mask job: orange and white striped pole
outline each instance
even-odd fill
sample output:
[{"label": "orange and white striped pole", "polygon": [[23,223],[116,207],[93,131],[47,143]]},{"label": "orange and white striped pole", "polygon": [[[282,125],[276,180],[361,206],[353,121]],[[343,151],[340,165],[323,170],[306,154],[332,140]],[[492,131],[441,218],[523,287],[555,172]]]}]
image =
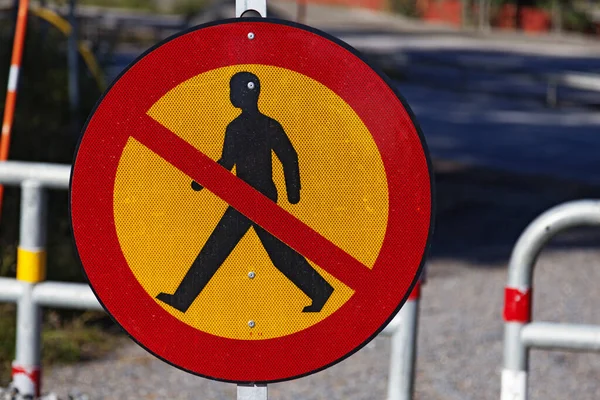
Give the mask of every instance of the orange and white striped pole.
[{"label": "orange and white striped pole", "polygon": [[[26,30],[29,5],[29,0],[20,0],[19,4],[17,20],[13,45],[12,54],[5,105],[0,142],[0,162],[6,161],[8,158],[12,128],[14,120],[17,92],[17,85],[22,59]],[[4,187],[0,185],[0,214],[2,207]]]}]

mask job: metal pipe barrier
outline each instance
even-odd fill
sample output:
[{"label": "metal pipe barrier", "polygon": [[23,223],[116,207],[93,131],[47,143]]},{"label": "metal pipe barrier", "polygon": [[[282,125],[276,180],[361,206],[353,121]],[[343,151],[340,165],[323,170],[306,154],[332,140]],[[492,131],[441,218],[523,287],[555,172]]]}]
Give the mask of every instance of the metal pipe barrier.
[{"label": "metal pipe barrier", "polygon": [[600,201],[584,200],[566,203],[548,210],[531,223],[522,234],[514,247],[509,264],[507,285],[505,289],[504,317],[505,323],[504,346],[504,363],[501,380],[501,400],[526,400],[528,395],[529,350],[533,348],[546,349],[559,349],[575,351],[600,351],[600,326],[537,322],[531,322],[533,268],[542,249],[551,238],[567,229],[584,226],[600,226]]},{"label": "metal pipe barrier", "polygon": [[34,181],[39,183],[43,188],[54,189],[62,189],[67,190],[69,185],[71,166],[67,165],[40,163],[33,163],[13,161],[0,162],[0,183],[7,185],[21,185],[26,181]]},{"label": "metal pipe barrier", "polygon": [[68,189],[71,167],[67,165],[45,164],[37,164],[13,161],[0,163],[0,185],[21,185],[21,202],[19,244],[17,251],[17,270],[16,279],[0,278],[0,301],[17,303],[17,326],[15,359],[12,365],[12,384],[22,396],[40,396],[41,355],[41,307],[45,306],[81,309],[90,309],[103,310],[88,285],[71,283],[45,282],[46,269],[47,202],[46,193],[47,189]]},{"label": "metal pipe barrier", "polygon": [[[56,282],[44,282],[46,274],[46,233],[47,229],[46,200],[46,189],[68,189],[70,177],[71,165],[62,165],[8,161],[0,163],[0,185],[20,185],[22,191],[19,246],[17,260],[17,278],[0,278],[0,302],[17,303],[16,355],[12,367],[12,384],[22,396],[39,396],[40,391],[41,357],[41,307],[48,307],[93,310],[104,310],[87,284]],[[413,398],[414,388],[417,332],[421,286],[420,280],[411,293],[408,300],[396,316],[380,333],[391,338],[390,362],[387,392],[387,400],[409,400]],[[267,386],[238,386],[238,399],[267,399]]]},{"label": "metal pipe barrier", "polygon": [[419,316],[421,289],[422,282],[420,280],[414,288],[407,301],[390,324],[384,328],[381,334],[391,336],[390,351],[390,363],[388,375],[387,400],[411,400],[414,395],[415,369],[417,346],[418,322]]}]

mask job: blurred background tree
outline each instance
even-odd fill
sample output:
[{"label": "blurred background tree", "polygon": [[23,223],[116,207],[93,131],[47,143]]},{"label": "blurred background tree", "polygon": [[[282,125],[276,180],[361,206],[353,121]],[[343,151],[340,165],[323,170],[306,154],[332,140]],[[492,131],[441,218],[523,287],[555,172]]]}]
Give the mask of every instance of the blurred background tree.
[{"label": "blurred background tree", "polygon": [[[79,135],[71,129],[71,114],[69,109],[67,55],[67,38],[52,26],[31,15],[28,23],[10,152],[10,160],[68,164],[72,162]],[[47,313],[44,336],[44,360],[65,361],[81,359],[89,353],[89,349],[107,351],[105,336],[95,327],[83,328],[82,312]],[[69,281],[83,281],[83,274],[75,255],[72,243],[68,213],[68,195],[66,191],[50,191],[48,198],[48,278],[52,280]],[[20,206],[20,189],[13,187],[6,187],[0,223],[0,276],[15,276],[16,264],[16,248],[18,243]],[[10,372],[10,361],[14,355],[14,338],[15,332],[14,305],[0,305],[0,380],[6,382]],[[81,97],[79,121],[85,121],[100,95],[97,83],[80,57],[79,69]],[[7,83],[14,30],[14,21],[7,12],[4,18],[0,17],[0,87],[5,88]],[[74,324],[81,328],[62,331],[55,329],[66,324]],[[5,93],[0,94],[0,113],[4,111]],[[82,348],[79,344],[96,338],[90,347]],[[83,313],[86,320],[98,317]],[[67,340],[59,341],[56,337],[62,337]]]},{"label": "blurred background tree", "polygon": [[[10,159],[14,160],[71,164],[78,138],[70,128],[70,115],[68,94],[67,39],[62,33],[35,17],[30,17],[25,45],[10,152]],[[69,231],[69,222],[67,214],[67,193],[63,191],[52,191],[49,196],[48,273],[49,279],[71,280],[81,280],[82,274],[74,258]],[[0,226],[0,274],[13,276],[15,272],[15,250],[18,238],[19,188],[7,188]],[[80,70],[81,99],[79,120],[84,122],[100,94],[97,84],[80,58],[79,66]],[[5,20],[0,22],[0,87],[6,88],[14,27],[13,21]],[[5,94],[0,97],[0,110],[4,109]]]},{"label": "blurred background tree", "polygon": [[418,17],[420,16],[419,12],[418,5],[419,0],[390,0],[390,6],[391,10],[400,14],[410,17]]}]

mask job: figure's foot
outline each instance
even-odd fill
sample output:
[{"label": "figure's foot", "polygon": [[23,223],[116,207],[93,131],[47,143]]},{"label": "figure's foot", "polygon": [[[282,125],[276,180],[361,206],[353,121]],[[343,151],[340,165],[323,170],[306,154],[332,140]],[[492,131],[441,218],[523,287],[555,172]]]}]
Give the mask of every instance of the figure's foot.
[{"label": "figure's foot", "polygon": [[175,295],[165,293],[161,293],[155,297],[163,302],[180,311],[185,313],[192,304],[188,301],[183,301]]},{"label": "figure's foot", "polygon": [[327,283],[326,288],[323,293],[320,293],[319,296],[312,299],[312,304],[308,306],[304,307],[302,312],[306,313],[311,312],[320,312],[330,297],[334,290],[332,286]]}]

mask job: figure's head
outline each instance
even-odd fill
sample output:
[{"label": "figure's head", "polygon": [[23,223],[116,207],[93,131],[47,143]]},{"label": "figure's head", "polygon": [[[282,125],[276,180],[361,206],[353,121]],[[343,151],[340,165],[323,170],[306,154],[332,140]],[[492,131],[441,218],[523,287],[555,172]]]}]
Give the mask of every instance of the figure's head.
[{"label": "figure's head", "polygon": [[257,76],[248,72],[240,72],[233,75],[230,81],[230,100],[233,106],[238,108],[245,109],[257,107],[260,91],[260,82]]}]

